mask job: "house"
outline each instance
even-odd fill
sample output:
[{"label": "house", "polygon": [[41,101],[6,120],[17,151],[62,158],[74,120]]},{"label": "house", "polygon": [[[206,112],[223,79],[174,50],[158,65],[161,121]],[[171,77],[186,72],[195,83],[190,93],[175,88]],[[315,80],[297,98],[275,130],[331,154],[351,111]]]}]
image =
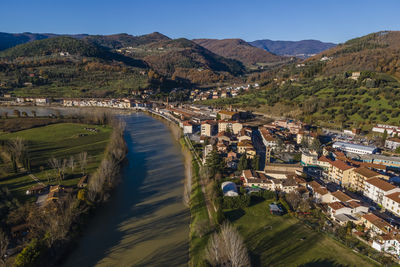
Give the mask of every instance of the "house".
[{"label": "house", "polygon": [[242,171],[241,179],[244,186],[249,187],[254,187],[272,191],[281,191],[286,193],[291,192],[297,189],[298,185],[295,179],[291,178],[285,179],[278,179],[271,177],[260,171],[246,170]]},{"label": "house", "polygon": [[376,172],[367,168],[363,166],[362,166],[352,170],[350,182],[350,187],[357,191],[363,192],[364,190],[364,184],[366,180],[377,177],[388,180],[390,178],[389,177]]},{"label": "house", "polygon": [[383,203],[382,205],[384,209],[399,217],[400,217],[400,192],[393,192],[395,193],[388,194],[383,196]]},{"label": "house", "polygon": [[246,141],[239,142],[237,145],[237,150],[239,154],[245,154],[247,150],[254,150],[254,147],[251,141],[245,140]]},{"label": "house", "polygon": [[361,72],[352,72],[352,75],[348,78],[351,79],[356,80],[356,82],[359,78],[361,74],[359,73]]},{"label": "house", "polygon": [[261,188],[267,190],[274,191],[275,187],[271,179],[268,179],[264,173],[255,171],[253,170],[243,170],[242,172],[241,179],[245,187],[252,187]]},{"label": "house", "polygon": [[361,218],[361,222],[365,225],[366,229],[372,230],[371,231],[371,236],[380,235],[385,234],[390,232],[391,228],[390,224],[386,222],[386,221],[372,213],[364,214]]},{"label": "house", "polygon": [[328,177],[331,181],[342,186],[346,186],[350,183],[351,171],[353,168],[344,162],[340,160],[330,161],[330,166],[329,170]]},{"label": "house", "polygon": [[389,233],[387,234],[383,234],[385,235],[375,237],[373,241],[371,246],[375,249],[381,252],[383,251],[390,254],[394,255],[398,257],[400,254],[400,235],[396,233]]},{"label": "house", "polygon": [[216,134],[217,132],[217,126],[218,128],[217,122],[209,120],[205,121],[204,120],[201,124],[201,134],[202,136],[206,136],[210,137]]},{"label": "house", "polygon": [[263,143],[265,147],[270,147],[271,149],[275,149],[277,145],[277,139],[273,136],[272,135],[266,128],[259,128],[258,130],[262,138]]},{"label": "house", "polygon": [[317,164],[318,158],[318,154],[314,151],[309,152],[305,151],[303,151],[301,157],[301,164],[304,166],[315,166],[319,165]]},{"label": "house", "polygon": [[192,122],[188,121],[185,121],[182,123],[183,127],[183,133],[186,134],[192,134],[193,132],[193,126]]},{"label": "house", "polygon": [[244,126],[240,123],[235,121],[219,121],[218,124],[218,132],[227,131],[233,132],[234,134],[238,134],[241,130],[243,127]]},{"label": "house", "polygon": [[337,190],[337,191],[331,193],[333,201],[333,202],[338,201],[345,203],[354,200],[356,200],[352,198],[352,197],[341,191]]},{"label": "house", "polygon": [[400,138],[390,138],[385,141],[385,148],[393,150],[396,150],[399,146],[400,148]]},{"label": "house", "polygon": [[319,157],[317,160],[317,166],[318,166],[324,170],[324,171],[328,171],[330,167],[330,162],[331,164],[332,160],[323,155],[324,156]]},{"label": "house", "polygon": [[383,196],[388,195],[396,192],[400,192],[400,188],[397,187],[391,184],[380,178],[372,178],[367,180],[366,179],[363,194],[368,198],[374,202],[380,205],[384,204],[383,203]]},{"label": "house", "polygon": [[221,120],[239,120],[239,113],[237,112],[222,110],[223,111],[219,111],[218,114],[219,115]]},{"label": "house", "polygon": [[327,208],[328,212],[333,219],[335,215],[344,214],[351,214],[352,212],[351,208],[346,206],[341,202],[337,201],[329,203]]}]

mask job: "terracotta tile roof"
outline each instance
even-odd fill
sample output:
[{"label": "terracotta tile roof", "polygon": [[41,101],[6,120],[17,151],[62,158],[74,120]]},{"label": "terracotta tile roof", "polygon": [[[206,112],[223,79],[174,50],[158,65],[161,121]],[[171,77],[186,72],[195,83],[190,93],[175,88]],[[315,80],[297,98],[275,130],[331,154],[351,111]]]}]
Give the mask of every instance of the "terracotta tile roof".
[{"label": "terracotta tile roof", "polygon": [[354,209],[355,208],[362,206],[358,201],[355,201],[353,200],[346,203],[347,205],[348,203],[348,206]]},{"label": "terracotta tile roof", "polygon": [[352,198],[343,192],[341,191],[336,191],[332,193],[331,194],[340,201],[342,202],[346,202],[352,200]]},{"label": "terracotta tile roof", "polygon": [[331,202],[333,203],[328,203],[328,205],[331,209],[336,210],[338,210],[342,208],[346,208],[345,207],[341,202]]},{"label": "terracotta tile roof", "polygon": [[380,174],[376,172],[369,169],[365,167],[361,167],[357,168],[353,171],[367,178],[371,178],[379,175]]},{"label": "terracotta tile roof", "polygon": [[372,178],[365,181],[365,182],[370,184],[382,190],[383,191],[389,191],[396,188],[397,187],[389,183],[382,179],[378,178]]},{"label": "terracotta tile roof", "polygon": [[325,162],[329,162],[329,163],[333,161],[329,159],[325,156],[322,156],[318,158],[318,161]]},{"label": "terracotta tile roof", "polygon": [[314,192],[319,193],[317,194],[324,195],[329,193],[329,192],[325,187],[321,186],[318,182],[314,181],[311,181],[309,184],[309,186],[311,186]]},{"label": "terracotta tile roof", "polygon": [[384,220],[380,218],[374,214],[370,213],[364,215],[361,217],[377,227],[378,228],[384,231],[387,231],[387,228],[390,228],[390,224],[388,223]]},{"label": "terracotta tile roof", "polygon": [[388,198],[398,203],[400,203],[400,192],[396,192],[391,194],[390,194],[386,196]]},{"label": "terracotta tile roof", "polygon": [[332,161],[330,164],[335,167],[343,171],[344,171],[354,168],[348,165],[344,162],[340,160],[334,160],[336,161]]},{"label": "terracotta tile roof", "polygon": [[388,141],[390,141],[400,143],[400,138],[389,138]]}]

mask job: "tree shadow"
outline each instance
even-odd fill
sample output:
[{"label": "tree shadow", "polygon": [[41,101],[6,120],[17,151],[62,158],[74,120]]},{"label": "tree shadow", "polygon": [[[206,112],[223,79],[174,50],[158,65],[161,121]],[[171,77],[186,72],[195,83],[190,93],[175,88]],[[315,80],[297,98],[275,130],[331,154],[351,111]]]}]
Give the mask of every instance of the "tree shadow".
[{"label": "tree shadow", "polygon": [[234,222],[239,219],[243,216],[245,215],[245,211],[241,208],[237,209],[224,212],[225,217],[229,220],[229,221]]}]

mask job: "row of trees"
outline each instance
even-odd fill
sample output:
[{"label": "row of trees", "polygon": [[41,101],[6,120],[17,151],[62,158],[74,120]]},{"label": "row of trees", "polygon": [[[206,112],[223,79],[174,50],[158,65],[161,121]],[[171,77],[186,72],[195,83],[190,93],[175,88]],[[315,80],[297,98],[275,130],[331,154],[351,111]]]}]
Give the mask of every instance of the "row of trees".
[{"label": "row of trees", "polygon": [[109,195],[109,191],[118,183],[119,179],[120,170],[120,166],[125,157],[126,153],[126,148],[125,141],[123,136],[125,125],[121,122],[115,122],[113,128],[113,132],[111,136],[111,140],[107,148],[106,156],[105,156],[97,170],[89,179],[88,188],[88,199],[93,202],[102,202],[108,199]]}]

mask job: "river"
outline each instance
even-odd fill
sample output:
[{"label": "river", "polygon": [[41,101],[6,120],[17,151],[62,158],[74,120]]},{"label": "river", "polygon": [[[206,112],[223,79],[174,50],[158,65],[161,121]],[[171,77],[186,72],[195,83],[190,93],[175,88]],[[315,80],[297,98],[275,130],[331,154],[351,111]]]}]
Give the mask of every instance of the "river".
[{"label": "river", "polygon": [[168,127],[158,120],[142,113],[133,114],[122,117],[126,123],[126,140],[129,152],[127,156],[128,162],[123,170],[122,182],[113,193],[109,202],[97,210],[86,229],[78,244],[65,261],[63,267],[98,266],[186,266],[188,262],[189,239],[189,210],[183,205],[183,182],[185,174],[183,157],[178,144],[173,139]]}]

